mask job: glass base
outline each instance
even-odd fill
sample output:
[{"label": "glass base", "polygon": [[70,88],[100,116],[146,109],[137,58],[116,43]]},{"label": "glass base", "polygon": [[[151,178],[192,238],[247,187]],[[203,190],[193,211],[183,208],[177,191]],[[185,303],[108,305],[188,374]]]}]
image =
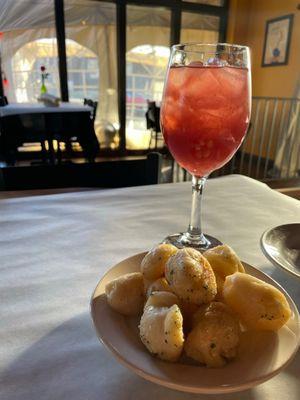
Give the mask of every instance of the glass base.
[{"label": "glass base", "polygon": [[205,234],[195,236],[191,235],[187,232],[185,233],[179,233],[170,235],[163,240],[163,243],[171,244],[175,246],[180,249],[186,247],[191,247],[196,249],[202,252],[208,249],[224,244],[216,238],[209,235]]}]

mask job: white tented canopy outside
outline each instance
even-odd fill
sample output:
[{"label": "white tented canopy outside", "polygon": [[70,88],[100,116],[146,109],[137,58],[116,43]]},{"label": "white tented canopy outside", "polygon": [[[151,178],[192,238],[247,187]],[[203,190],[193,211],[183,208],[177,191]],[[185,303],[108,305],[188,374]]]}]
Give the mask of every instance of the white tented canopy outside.
[{"label": "white tented canopy outside", "polygon": [[[118,112],[116,28],[116,5],[113,3],[88,0],[65,0],[65,23],[69,97],[71,102],[82,102],[84,98],[90,98],[99,102],[95,126],[97,134],[102,144],[115,148],[118,144],[118,137],[116,133],[119,127]],[[4,90],[9,102],[35,102],[40,93],[41,81],[40,67],[44,64],[49,74],[46,84],[48,92],[60,96],[56,35],[54,11],[54,2],[50,0],[1,0],[0,15],[0,44],[2,68],[4,79]],[[127,6],[127,54],[126,58],[127,68],[127,118],[126,135],[128,148],[147,148],[149,141],[149,135],[146,131],[144,114],[146,110],[147,100],[161,100],[163,83],[169,52],[171,14],[170,10],[158,7],[149,7]],[[219,17],[186,12],[182,14],[182,22],[181,41],[199,41],[214,42],[218,41]]]},{"label": "white tented canopy outside", "polygon": [[[83,98],[91,98],[99,102],[96,124],[96,131],[101,141],[103,141],[104,131],[108,122],[118,129],[116,62],[115,11],[115,4],[88,1],[65,1],[66,41],[69,95],[71,101],[83,102]],[[0,9],[1,51],[2,68],[5,79],[4,89],[9,102],[31,102],[36,100],[40,93],[41,80],[40,69],[41,65],[45,65],[49,74],[46,84],[49,93],[60,96],[55,22],[54,11],[54,2],[47,0],[3,0]]]}]

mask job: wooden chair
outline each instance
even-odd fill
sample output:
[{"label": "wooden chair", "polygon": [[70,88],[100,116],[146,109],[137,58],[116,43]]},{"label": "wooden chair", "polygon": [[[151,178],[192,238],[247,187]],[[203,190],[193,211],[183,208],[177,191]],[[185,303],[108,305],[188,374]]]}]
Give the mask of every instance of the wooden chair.
[{"label": "wooden chair", "polygon": [[149,149],[151,148],[151,144],[153,139],[155,140],[155,150],[157,150],[157,146],[159,137],[160,134],[161,138],[162,138],[160,126],[160,107],[156,106],[156,105],[155,101],[148,101],[148,109],[145,115],[146,119],[146,125],[150,132]]},{"label": "wooden chair", "polygon": [[8,100],[6,96],[0,96],[0,107],[8,105]]},{"label": "wooden chair", "polygon": [[96,101],[94,101],[90,99],[84,98],[84,105],[90,106],[92,108],[91,117],[92,121],[94,122],[95,120],[98,106],[98,102]]}]

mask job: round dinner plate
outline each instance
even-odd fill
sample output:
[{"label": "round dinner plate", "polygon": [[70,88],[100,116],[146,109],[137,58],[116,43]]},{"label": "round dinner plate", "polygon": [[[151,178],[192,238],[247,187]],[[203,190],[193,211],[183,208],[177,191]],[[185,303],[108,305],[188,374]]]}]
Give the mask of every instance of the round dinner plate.
[{"label": "round dinner plate", "polygon": [[241,391],[259,384],[271,378],[286,366],[296,353],[299,346],[300,334],[299,314],[293,301],[280,285],[259,270],[243,262],[246,272],[276,287],[285,294],[292,311],[292,316],[286,325],[276,332],[265,331],[255,333],[243,332],[237,358],[222,368],[209,368],[184,361],[172,363],[162,361],[154,357],[149,353],[140,340],[138,330],[139,318],[126,317],[112,310],[107,303],[105,293],[105,285],[110,281],[126,273],[139,271],[140,263],[146,253],[140,253],[122,261],[110,269],[102,278],[98,284],[92,296],[91,303],[91,314],[98,337],[117,359],[121,363],[142,377],[157,384],[177,390],[186,392],[212,394]]},{"label": "round dinner plate", "polygon": [[261,238],[261,247],[264,254],[274,265],[282,268],[300,278],[300,223],[294,223],[292,224],[287,224],[278,226],[270,229],[264,232]]}]

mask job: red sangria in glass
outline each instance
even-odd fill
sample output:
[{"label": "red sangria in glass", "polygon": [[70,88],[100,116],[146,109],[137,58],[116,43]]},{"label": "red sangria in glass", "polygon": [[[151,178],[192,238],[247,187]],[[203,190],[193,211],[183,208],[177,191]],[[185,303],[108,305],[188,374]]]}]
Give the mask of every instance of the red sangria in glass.
[{"label": "red sangria in glass", "polygon": [[180,247],[191,246],[202,251],[220,244],[220,240],[204,234],[201,229],[201,200],[203,187],[207,178],[210,173],[220,168],[231,159],[241,144],[246,134],[249,123],[251,108],[251,79],[249,47],[226,44],[221,44],[180,44],[172,47],[167,75],[166,77],[161,112],[161,126],[165,141],[170,151],[177,163],[192,175],[192,206],[191,219],[187,232],[168,236],[164,241]]}]

